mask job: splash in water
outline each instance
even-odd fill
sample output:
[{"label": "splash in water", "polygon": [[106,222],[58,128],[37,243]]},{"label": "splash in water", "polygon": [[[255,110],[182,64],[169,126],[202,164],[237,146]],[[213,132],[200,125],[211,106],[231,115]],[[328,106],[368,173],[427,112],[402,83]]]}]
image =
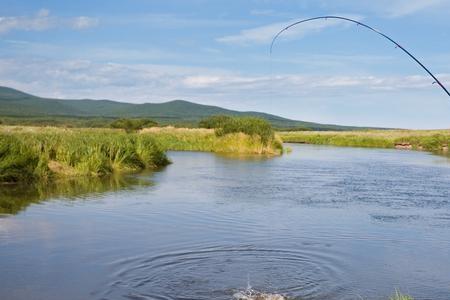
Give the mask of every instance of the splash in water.
[{"label": "splash in water", "polygon": [[237,293],[233,296],[235,300],[286,300],[288,299],[284,296],[280,294],[276,294],[264,293],[256,291],[250,288],[245,291]]},{"label": "splash in water", "polygon": [[245,291],[239,292],[234,294],[233,297],[235,300],[286,300],[288,299],[284,296],[280,294],[276,294],[264,293],[256,291],[251,287],[249,275],[248,273],[247,278],[247,288]]}]

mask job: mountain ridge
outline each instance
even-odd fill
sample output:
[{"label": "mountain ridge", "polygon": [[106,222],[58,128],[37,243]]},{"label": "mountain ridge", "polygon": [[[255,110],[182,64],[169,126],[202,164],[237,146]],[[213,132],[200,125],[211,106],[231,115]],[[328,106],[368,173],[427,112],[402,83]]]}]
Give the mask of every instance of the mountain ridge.
[{"label": "mountain ridge", "polygon": [[224,108],[217,106],[200,104],[181,99],[177,99],[161,103],[144,103],[136,104],[110,100],[106,99],[97,100],[89,99],[64,99],[46,98],[33,95],[8,87],[0,86],[0,116],[6,117],[27,118],[44,118],[56,117],[65,118],[150,118],[154,119],[163,125],[191,124],[195,124],[203,118],[213,115],[253,116],[265,118],[272,123],[274,127],[287,129],[292,128],[302,128],[314,130],[346,130],[367,129],[370,127],[363,127],[336,125],[294,120],[267,113],[254,111],[238,111]]}]

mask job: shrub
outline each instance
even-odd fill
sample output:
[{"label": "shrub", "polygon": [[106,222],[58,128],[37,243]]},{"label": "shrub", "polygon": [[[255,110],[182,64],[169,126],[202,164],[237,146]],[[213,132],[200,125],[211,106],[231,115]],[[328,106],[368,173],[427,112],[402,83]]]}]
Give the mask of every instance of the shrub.
[{"label": "shrub", "polygon": [[200,128],[204,128],[211,129],[221,128],[228,122],[233,118],[231,116],[223,115],[214,115],[216,116],[212,116],[202,119],[198,124]]},{"label": "shrub", "polygon": [[215,130],[217,136],[221,136],[232,133],[238,133],[240,132],[252,136],[258,135],[261,139],[262,145],[268,145],[274,138],[274,131],[270,123],[262,118],[250,117],[233,117],[224,122],[223,125]]},{"label": "shrub", "polygon": [[159,125],[154,121],[150,119],[119,119],[114,121],[110,124],[110,128],[123,129],[127,132],[130,132],[140,130],[144,128],[146,128],[153,127]]}]

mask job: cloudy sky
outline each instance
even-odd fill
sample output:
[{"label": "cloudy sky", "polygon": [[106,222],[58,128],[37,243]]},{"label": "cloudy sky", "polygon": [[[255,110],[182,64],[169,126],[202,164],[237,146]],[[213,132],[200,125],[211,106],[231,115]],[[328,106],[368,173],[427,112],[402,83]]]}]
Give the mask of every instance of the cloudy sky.
[{"label": "cloudy sky", "polygon": [[41,96],[61,98],[109,99],[135,103],[158,102],[181,99],[235,109],[263,111],[295,119],[326,123],[414,128],[450,128],[450,99],[418,65],[393,45],[372,32],[353,24],[331,20],[321,20],[300,25],[283,34],[276,44],[271,58],[269,54],[270,42],[275,33],[291,22],[320,15],[339,15],[353,18],[373,26],[392,37],[423,61],[445,84],[450,85],[450,0],[223,0],[115,0],[79,1],[0,0],[0,84]]}]

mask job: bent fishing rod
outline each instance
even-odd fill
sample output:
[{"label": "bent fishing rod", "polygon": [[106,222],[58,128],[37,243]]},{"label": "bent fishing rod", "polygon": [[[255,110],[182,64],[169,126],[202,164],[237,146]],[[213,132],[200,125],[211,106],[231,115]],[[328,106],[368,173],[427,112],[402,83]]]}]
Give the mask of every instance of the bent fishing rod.
[{"label": "bent fishing rod", "polygon": [[289,25],[281,30],[276,34],[272,40],[270,47],[270,56],[272,55],[273,49],[274,44],[278,37],[284,32],[297,25],[308,22],[323,19],[327,20],[328,19],[336,19],[350,22],[366,28],[385,38],[395,45],[396,47],[400,49],[405,53],[424,69],[434,80],[433,84],[437,83],[444,91],[450,98],[450,93],[444,85],[424,64],[412,54],[392,38],[378,30],[368,25],[356,20],[350,18],[330,15],[331,16],[322,16],[310,18],[295,22]]}]

